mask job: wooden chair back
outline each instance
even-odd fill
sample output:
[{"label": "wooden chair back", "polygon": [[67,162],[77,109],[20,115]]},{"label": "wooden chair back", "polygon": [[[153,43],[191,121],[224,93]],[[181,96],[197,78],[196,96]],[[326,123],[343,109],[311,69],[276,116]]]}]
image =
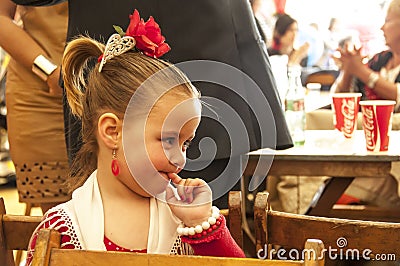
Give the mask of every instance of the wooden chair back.
[{"label": "wooden chair back", "polygon": [[[268,192],[259,192],[256,196],[254,211],[256,246],[257,250],[266,247],[264,246],[279,245],[288,248],[302,249],[304,241],[309,238],[316,238],[322,240],[327,250],[324,256],[327,256],[330,248],[335,257],[328,256],[330,260],[343,259],[350,259],[359,254],[362,260],[364,255],[373,259],[377,256],[385,256],[387,260],[400,257],[400,247],[398,244],[400,241],[400,223],[390,223],[342,219],[334,218],[318,217],[280,212],[271,210],[268,203]],[[339,254],[344,254],[341,259]]]},{"label": "wooden chair back", "polygon": [[235,240],[239,247],[243,249],[243,241],[242,218],[242,196],[241,191],[230,191],[228,197],[228,209],[223,209],[219,211],[223,214],[227,221],[227,225],[234,240]]},{"label": "wooden chair back", "polygon": [[339,71],[331,70],[322,70],[310,74],[306,77],[305,82],[305,86],[309,83],[320,83],[321,85],[321,90],[328,90],[335,81],[339,74]]},{"label": "wooden chair back", "polygon": [[314,261],[291,261],[263,260],[252,258],[233,258],[219,257],[197,256],[189,256],[185,255],[181,256],[173,255],[146,254],[122,252],[104,251],[73,250],[69,249],[60,249],[60,235],[57,231],[50,229],[42,229],[39,233],[35,249],[34,257],[32,262],[32,266],[90,266],[94,265],[98,266],[119,265],[129,266],[134,265],[153,266],[157,265],[170,266],[182,265],[201,266],[215,266],[219,265],[234,266],[257,266],[261,265],[272,266],[281,266],[285,265],[289,266],[300,265],[316,265]]},{"label": "wooden chair back", "polygon": [[41,217],[37,216],[10,215],[6,214],[4,199],[0,197],[0,265],[7,266],[12,266],[19,265],[20,255],[17,254],[17,259],[14,259],[13,250],[19,250],[17,251],[27,250],[30,239],[34,231],[41,221]]}]

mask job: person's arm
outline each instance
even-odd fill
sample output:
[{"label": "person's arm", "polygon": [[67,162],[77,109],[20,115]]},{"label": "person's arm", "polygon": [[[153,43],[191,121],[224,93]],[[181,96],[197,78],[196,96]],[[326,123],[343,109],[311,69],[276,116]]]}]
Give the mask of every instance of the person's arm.
[{"label": "person's arm", "polygon": [[342,71],[331,88],[331,92],[334,93],[347,92],[351,92],[351,89],[353,80],[353,76],[348,73],[344,71]]},{"label": "person's arm", "polygon": [[[13,21],[18,6],[10,0],[0,0],[0,45],[15,61],[29,69],[32,69],[35,61],[40,55],[44,56],[44,62],[46,63],[46,59],[51,65],[51,59],[46,53],[35,41],[32,37]],[[41,78],[49,85],[50,92],[55,93],[61,93],[61,89],[58,84],[60,71],[58,66],[55,70],[51,67],[47,69],[47,65],[43,66],[41,65],[43,62],[39,62],[39,71],[43,67],[45,71]],[[45,72],[47,71],[52,71],[48,76]]]},{"label": "person's arm", "polygon": [[220,214],[221,223],[219,227],[210,233],[202,237],[198,238],[190,238],[186,236],[182,236],[181,238],[183,242],[190,244],[196,256],[197,255],[205,256],[228,257],[245,257],[244,251],[240,248],[232,237],[226,225],[226,221],[224,216]]},{"label": "person's arm", "polygon": [[353,70],[354,75],[365,84],[371,88],[380,98],[389,100],[393,100],[397,101],[398,95],[397,84],[392,82],[385,79],[380,76],[379,72],[375,72],[366,65],[361,65],[363,66]]},{"label": "person's arm", "polygon": [[342,65],[343,73],[342,78],[337,87],[337,91],[347,91],[351,84],[351,78],[354,77],[358,79],[372,89],[380,98],[390,100],[397,100],[398,96],[397,84],[386,80],[386,79],[381,77],[379,72],[375,72],[367,65],[362,62],[362,57],[360,52],[361,48],[359,49],[354,49],[354,51],[342,51],[340,61]]}]

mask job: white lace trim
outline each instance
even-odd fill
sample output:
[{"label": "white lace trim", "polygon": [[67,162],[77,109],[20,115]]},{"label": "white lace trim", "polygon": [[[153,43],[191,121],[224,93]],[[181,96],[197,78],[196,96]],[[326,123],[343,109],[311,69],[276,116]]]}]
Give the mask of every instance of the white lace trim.
[{"label": "white lace trim", "polygon": [[34,249],[30,249],[31,245],[31,241],[35,238],[37,242],[38,232],[42,229],[48,228],[49,229],[54,229],[61,233],[61,238],[64,236],[69,236],[69,241],[61,243],[61,248],[68,246],[72,246],[75,249],[82,249],[82,248],[75,230],[74,230],[71,218],[69,216],[64,209],[60,206],[56,206],[49,210],[45,215],[33,234],[29,245],[29,249],[27,253],[27,260],[32,262],[33,255],[35,250]]},{"label": "white lace trim", "polygon": [[[71,245],[76,249],[82,249],[79,239],[73,226],[72,221],[70,217],[63,208],[58,208],[58,206],[49,211],[44,218],[42,223],[44,223],[46,228],[54,229],[61,233],[61,237],[66,236],[70,237],[70,241],[61,244],[61,248],[66,246]],[[55,219],[57,221],[50,222]]]},{"label": "white lace trim", "polygon": [[170,252],[171,255],[194,255],[194,252],[192,248],[189,244],[185,243],[182,242],[180,236],[178,236]]}]

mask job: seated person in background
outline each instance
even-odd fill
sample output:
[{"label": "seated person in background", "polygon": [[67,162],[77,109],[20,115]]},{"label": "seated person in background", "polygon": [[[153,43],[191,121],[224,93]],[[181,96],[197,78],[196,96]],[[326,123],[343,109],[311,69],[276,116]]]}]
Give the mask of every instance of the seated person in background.
[{"label": "seated person in background", "polygon": [[307,56],[309,45],[307,42],[305,43],[297,49],[294,48],[294,45],[298,31],[298,26],[297,21],[290,16],[286,14],[279,14],[274,28],[272,46],[268,48],[268,53],[270,56],[277,55],[288,55],[288,65],[300,65],[304,67],[307,66]]},{"label": "seated person in background", "polygon": [[[343,49],[339,49],[341,56],[336,59],[340,66],[342,71],[336,82],[332,87],[332,92],[344,92],[353,91],[362,93],[362,100],[371,99],[369,100],[380,99],[395,100],[397,103],[394,112],[399,111],[400,87],[400,31],[398,30],[400,26],[400,0],[392,0],[389,5],[385,21],[382,27],[388,50],[378,53],[366,65],[362,61],[362,57],[359,50],[348,46]],[[392,170],[392,176],[384,178],[356,178],[345,192],[345,194],[355,197],[365,202],[375,205],[386,207],[400,207],[400,202],[399,193],[400,167],[396,164]],[[393,128],[398,127],[393,124]]]},{"label": "seated person in background", "polygon": [[[34,233],[30,242],[27,260],[29,266],[34,252],[38,231],[42,228],[53,228],[61,232],[61,247],[71,249],[108,250],[170,254],[190,254],[232,257],[244,257],[244,253],[237,245],[227,229],[225,220],[217,208],[211,206],[212,198],[211,191],[206,182],[200,179],[183,179],[177,175],[184,167],[186,160],[186,152],[200,122],[201,112],[200,94],[183,73],[171,64],[157,58],[170,50],[153,18],[144,23],[136,9],[131,16],[131,23],[122,39],[119,34],[112,35],[105,46],[91,38],[82,36],[72,41],[67,45],[62,63],[63,77],[68,102],[74,114],[81,118],[83,145],[75,158],[68,181],[74,191],[71,200],[49,210]],[[97,63],[88,75],[87,80],[83,79],[87,63],[94,59]],[[118,27],[118,33],[124,34]]]},{"label": "seated person in background", "polygon": [[380,99],[394,100],[397,102],[395,112],[399,111],[400,87],[400,42],[400,32],[398,28],[400,25],[400,1],[394,0],[389,5],[385,22],[381,28],[384,34],[386,45],[390,48],[375,55],[364,65],[362,56],[360,52],[362,48],[356,48],[352,45],[346,45],[342,48],[337,49],[340,53],[340,57],[335,58],[339,65],[341,70],[341,74],[332,90],[336,92],[362,92],[362,100],[371,99],[369,100]]}]

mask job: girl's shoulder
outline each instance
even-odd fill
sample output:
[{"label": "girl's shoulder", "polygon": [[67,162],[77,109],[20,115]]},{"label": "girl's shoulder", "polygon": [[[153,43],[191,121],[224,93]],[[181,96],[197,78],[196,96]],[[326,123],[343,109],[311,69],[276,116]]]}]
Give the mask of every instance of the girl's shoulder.
[{"label": "girl's shoulder", "polygon": [[67,249],[83,249],[78,238],[72,222],[72,220],[65,207],[65,204],[61,204],[50,209],[44,214],[41,222],[35,230],[31,238],[28,248],[26,263],[26,265],[30,265],[32,261],[37,239],[38,233],[41,229],[53,229],[58,231],[61,235],[61,247]]}]

